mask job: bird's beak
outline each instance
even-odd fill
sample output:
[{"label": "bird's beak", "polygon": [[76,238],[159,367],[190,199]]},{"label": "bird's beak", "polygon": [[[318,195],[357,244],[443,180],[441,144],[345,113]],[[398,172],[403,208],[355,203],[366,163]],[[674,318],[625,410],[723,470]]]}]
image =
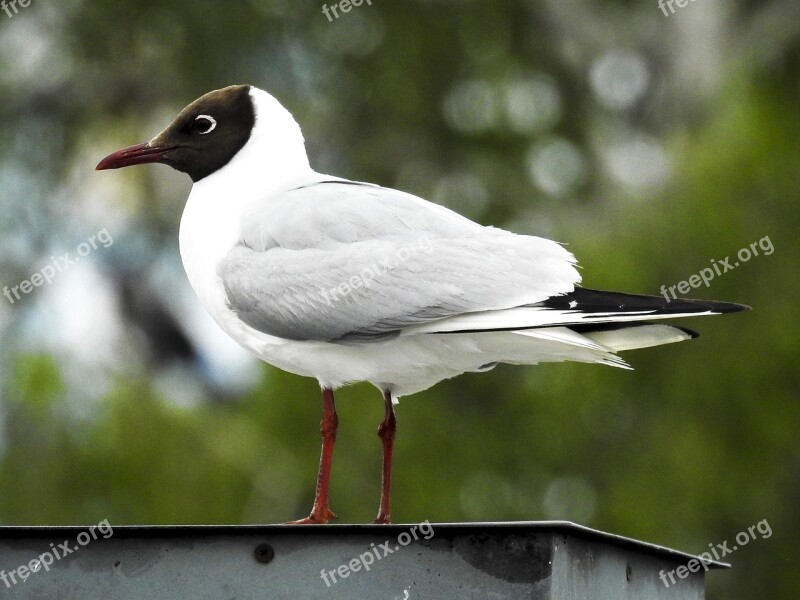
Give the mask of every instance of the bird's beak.
[{"label": "bird's beak", "polygon": [[113,153],[106,157],[97,165],[96,170],[100,170],[117,169],[134,165],[161,162],[165,154],[174,148],[145,143],[123,149]]}]

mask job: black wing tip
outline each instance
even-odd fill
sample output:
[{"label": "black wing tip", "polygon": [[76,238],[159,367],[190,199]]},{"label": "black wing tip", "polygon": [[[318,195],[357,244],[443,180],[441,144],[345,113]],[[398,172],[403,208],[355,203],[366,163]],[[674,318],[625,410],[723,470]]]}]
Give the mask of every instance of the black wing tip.
[{"label": "black wing tip", "polygon": [[714,314],[725,314],[749,311],[753,309],[750,306],[738,303],[722,301],[682,298],[678,298],[667,301],[665,309],[669,310],[671,305],[682,308],[691,307],[695,307],[698,311],[704,308]]},{"label": "black wing tip", "polygon": [[[738,303],[714,301],[699,301],[701,302],[705,302],[711,306],[713,312],[721,314],[744,312],[752,310],[750,306]],[[692,303],[692,300],[687,300],[685,300]]]},{"label": "black wing tip", "polygon": [[681,298],[670,298],[666,295],[657,296],[651,295],[640,295],[617,292],[595,290],[587,288],[576,287],[572,292],[550,298],[539,305],[547,308],[560,309],[573,309],[581,312],[632,311],[651,311],[655,314],[677,314],[702,313],[723,314],[752,310],[749,306],[741,304],[728,302]]},{"label": "black wing tip", "polygon": [[671,300],[667,300],[662,308],[659,312],[667,313],[672,312],[682,313],[683,312],[703,312],[707,311],[713,314],[725,314],[750,311],[751,307],[743,304],[728,302],[697,299],[678,298]]}]

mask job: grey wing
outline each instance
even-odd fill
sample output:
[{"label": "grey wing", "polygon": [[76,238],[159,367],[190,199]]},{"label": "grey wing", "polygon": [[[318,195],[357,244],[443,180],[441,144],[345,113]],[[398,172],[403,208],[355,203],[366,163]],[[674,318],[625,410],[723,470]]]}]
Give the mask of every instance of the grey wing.
[{"label": "grey wing", "polygon": [[[453,316],[530,304],[571,291],[579,279],[571,254],[555,242],[480,226],[450,211],[407,194],[373,186],[351,188],[347,196],[341,196],[342,185],[318,184],[313,194],[272,202],[269,220],[248,222],[242,242],[231,250],[218,267],[231,309],[248,325],[267,334],[294,340],[343,341],[361,342],[374,341],[399,333],[404,328]],[[285,230],[273,226],[277,221],[294,224]],[[280,205],[283,213],[276,219],[275,207]]]}]

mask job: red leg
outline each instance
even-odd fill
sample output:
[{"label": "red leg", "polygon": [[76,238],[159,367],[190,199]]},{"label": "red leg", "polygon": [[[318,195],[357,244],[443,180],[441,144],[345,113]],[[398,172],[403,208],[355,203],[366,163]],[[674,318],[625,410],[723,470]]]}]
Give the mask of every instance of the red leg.
[{"label": "red leg", "polygon": [[396,421],[390,392],[384,390],[385,416],[378,429],[378,434],[382,441],[383,445],[383,460],[382,481],[380,505],[378,516],[373,523],[378,524],[391,524],[390,500],[391,480],[391,473],[393,453],[393,444],[396,433]]},{"label": "red leg", "polygon": [[320,427],[322,439],[322,447],[314,503],[309,517],[292,522],[292,524],[326,524],[330,518],[336,518],[335,514],[330,510],[328,502],[329,498],[329,488],[331,464],[338,425],[338,418],[335,407],[333,390],[325,387],[322,391],[323,405],[323,414]]}]

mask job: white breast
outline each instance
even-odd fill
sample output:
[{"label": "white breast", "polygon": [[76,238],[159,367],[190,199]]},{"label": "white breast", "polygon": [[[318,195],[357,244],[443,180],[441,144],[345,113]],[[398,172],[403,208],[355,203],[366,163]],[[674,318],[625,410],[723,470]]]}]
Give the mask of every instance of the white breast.
[{"label": "white breast", "polygon": [[231,211],[224,210],[224,202],[205,193],[209,189],[201,185],[195,185],[187,201],[180,225],[179,242],[181,257],[190,282],[206,310],[216,318],[220,309],[225,306],[222,283],[216,273],[216,268],[219,262],[235,244],[237,240],[238,216]]},{"label": "white breast", "polygon": [[[245,325],[228,306],[227,297],[218,269],[220,262],[242,238],[242,215],[255,203],[267,205],[275,188],[251,177],[241,177],[241,160],[235,162],[195,184],[186,203],[180,225],[179,242],[181,258],[190,283],[204,308],[223,330],[238,343],[264,360],[285,370],[307,376],[313,376],[312,366],[313,358],[309,358],[309,364],[297,360],[296,349],[288,347],[303,344],[268,335]],[[315,181],[320,177],[311,170],[290,179],[273,177],[272,181],[282,190]],[[258,169],[247,169],[251,173]]]}]

